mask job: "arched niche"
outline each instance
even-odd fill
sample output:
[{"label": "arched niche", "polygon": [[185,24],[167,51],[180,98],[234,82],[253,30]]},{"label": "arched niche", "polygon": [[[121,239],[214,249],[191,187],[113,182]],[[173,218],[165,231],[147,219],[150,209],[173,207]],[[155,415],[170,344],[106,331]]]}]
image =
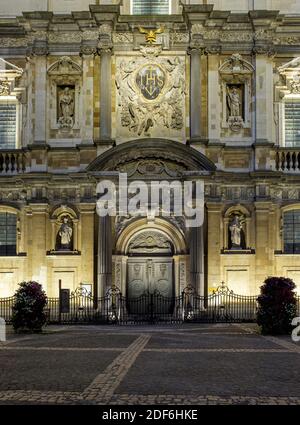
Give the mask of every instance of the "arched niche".
[{"label": "arched niche", "polygon": [[249,250],[251,246],[251,234],[250,230],[251,226],[251,221],[252,219],[250,211],[243,205],[238,204],[232,206],[225,210],[223,217],[223,232],[224,250],[227,251],[231,250],[232,246],[230,242],[230,226],[235,217],[238,217],[238,221],[239,221],[242,227],[241,232],[241,250]]},{"label": "arched niche", "polygon": [[[72,206],[68,205],[61,205],[55,207],[50,214],[51,230],[51,248],[50,253],[58,253],[56,252],[65,253],[71,252],[75,253],[79,251],[78,240],[79,214],[76,208]],[[58,245],[58,237],[60,229],[64,222],[66,224],[71,228],[71,241],[70,245],[68,249],[61,249]]]}]

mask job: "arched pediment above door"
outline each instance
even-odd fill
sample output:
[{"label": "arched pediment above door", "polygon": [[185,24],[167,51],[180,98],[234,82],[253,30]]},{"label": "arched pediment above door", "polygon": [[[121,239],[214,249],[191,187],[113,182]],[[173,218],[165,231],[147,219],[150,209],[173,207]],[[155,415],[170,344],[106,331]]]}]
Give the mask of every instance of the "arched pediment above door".
[{"label": "arched pediment above door", "polygon": [[176,177],[181,174],[188,171],[213,172],[216,168],[214,164],[200,152],[191,147],[178,142],[164,139],[140,139],[138,140],[130,141],[119,145],[110,149],[99,156],[88,166],[87,171],[91,172],[104,171],[113,171],[126,172],[129,177],[156,176],[160,176],[164,178]]}]

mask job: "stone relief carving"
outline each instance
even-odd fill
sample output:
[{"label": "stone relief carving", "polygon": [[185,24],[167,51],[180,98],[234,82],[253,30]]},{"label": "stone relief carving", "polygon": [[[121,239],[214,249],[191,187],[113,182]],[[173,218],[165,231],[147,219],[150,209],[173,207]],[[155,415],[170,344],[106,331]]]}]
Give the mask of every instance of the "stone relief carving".
[{"label": "stone relief carving", "polygon": [[163,161],[152,159],[146,160],[127,162],[116,167],[116,170],[122,173],[127,173],[127,177],[133,177],[138,178],[144,175],[160,176],[160,178],[169,177],[176,177],[180,176],[185,169],[182,165],[172,163],[171,161]]},{"label": "stone relief carving", "polygon": [[8,82],[4,80],[0,80],[0,96],[8,96],[10,93],[11,84]]},{"label": "stone relief carving", "polygon": [[185,61],[184,57],[159,57],[159,50],[154,46],[144,46],[142,50],[144,57],[121,57],[117,58],[117,72],[116,79],[118,110],[117,116],[121,134],[126,137],[147,136],[162,136],[161,131],[164,130],[166,135],[172,135],[174,138],[178,132],[182,132],[184,128],[185,104]]},{"label": "stone relief carving", "polygon": [[23,38],[1,38],[1,47],[24,47],[28,45],[30,43],[31,39],[30,37],[27,37]]},{"label": "stone relief carving", "polygon": [[220,199],[224,201],[228,200],[229,201],[245,200],[246,201],[253,201],[255,196],[255,188],[251,187],[231,186],[232,187],[209,185],[205,185],[205,197],[211,199]]},{"label": "stone relief carving", "polygon": [[244,29],[244,25],[239,28],[241,30],[237,31],[238,27],[232,27],[232,25],[226,27],[226,30],[209,29],[202,24],[198,23],[192,25],[192,29],[191,32],[193,37],[196,35],[203,37],[203,39],[208,40],[218,40],[226,42],[253,42],[253,31],[248,31]]},{"label": "stone relief carving", "polygon": [[164,236],[156,232],[151,231],[147,231],[135,237],[130,243],[128,249],[129,253],[152,253],[156,252],[165,253],[170,253],[171,255],[172,249],[171,242]]},{"label": "stone relief carving", "polygon": [[273,43],[276,45],[295,45],[300,44],[300,37],[298,36],[283,36],[279,37],[273,38]]},{"label": "stone relief carving", "polygon": [[62,56],[59,60],[52,64],[48,70],[48,74],[51,75],[64,75],[62,74],[71,75],[81,75],[82,71],[81,67],[74,61],[69,57],[67,56]]},{"label": "stone relief carving", "polygon": [[171,42],[173,44],[189,43],[189,34],[185,32],[174,32],[170,34]]},{"label": "stone relief carving", "polygon": [[117,44],[121,44],[126,43],[126,44],[130,43],[133,43],[134,38],[132,33],[130,32],[117,32],[113,33],[113,42]]},{"label": "stone relief carving", "polygon": [[99,35],[98,31],[90,30],[86,30],[82,32],[82,39],[85,40],[98,40],[99,36]]},{"label": "stone relief carving", "polygon": [[12,63],[7,61],[0,57],[0,96],[6,96],[11,95],[17,98],[21,98],[25,90],[19,82],[23,74],[23,69],[18,67]]},{"label": "stone relief carving", "polygon": [[48,41],[51,43],[80,43],[82,38],[82,37],[80,32],[73,31],[69,31],[71,32],[49,32],[48,35]]},{"label": "stone relief carving", "polygon": [[290,83],[290,90],[292,94],[300,94],[300,72],[299,72],[295,75],[294,75],[293,79]]}]

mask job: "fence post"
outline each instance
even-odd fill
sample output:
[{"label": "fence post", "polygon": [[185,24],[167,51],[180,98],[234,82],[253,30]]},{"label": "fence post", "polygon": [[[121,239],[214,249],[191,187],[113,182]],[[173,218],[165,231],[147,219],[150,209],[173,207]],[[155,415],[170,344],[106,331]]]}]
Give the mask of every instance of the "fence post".
[{"label": "fence post", "polygon": [[185,314],[185,293],[186,292],[182,291],[181,300],[182,316],[182,322],[184,322]]},{"label": "fence post", "polygon": [[59,315],[58,320],[60,325],[61,323],[61,306],[62,308],[61,303],[61,296],[62,282],[60,278],[59,281]]},{"label": "fence post", "polygon": [[5,342],[6,340],[6,323],[4,318],[0,318],[0,342]]}]

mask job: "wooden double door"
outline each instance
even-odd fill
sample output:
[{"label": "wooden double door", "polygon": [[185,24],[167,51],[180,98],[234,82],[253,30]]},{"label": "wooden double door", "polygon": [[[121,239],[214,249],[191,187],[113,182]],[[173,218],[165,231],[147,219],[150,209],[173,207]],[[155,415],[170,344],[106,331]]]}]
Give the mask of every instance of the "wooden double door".
[{"label": "wooden double door", "polygon": [[127,298],[136,298],[146,294],[159,294],[165,297],[174,297],[173,262],[173,257],[131,257],[128,259],[127,282]]}]

